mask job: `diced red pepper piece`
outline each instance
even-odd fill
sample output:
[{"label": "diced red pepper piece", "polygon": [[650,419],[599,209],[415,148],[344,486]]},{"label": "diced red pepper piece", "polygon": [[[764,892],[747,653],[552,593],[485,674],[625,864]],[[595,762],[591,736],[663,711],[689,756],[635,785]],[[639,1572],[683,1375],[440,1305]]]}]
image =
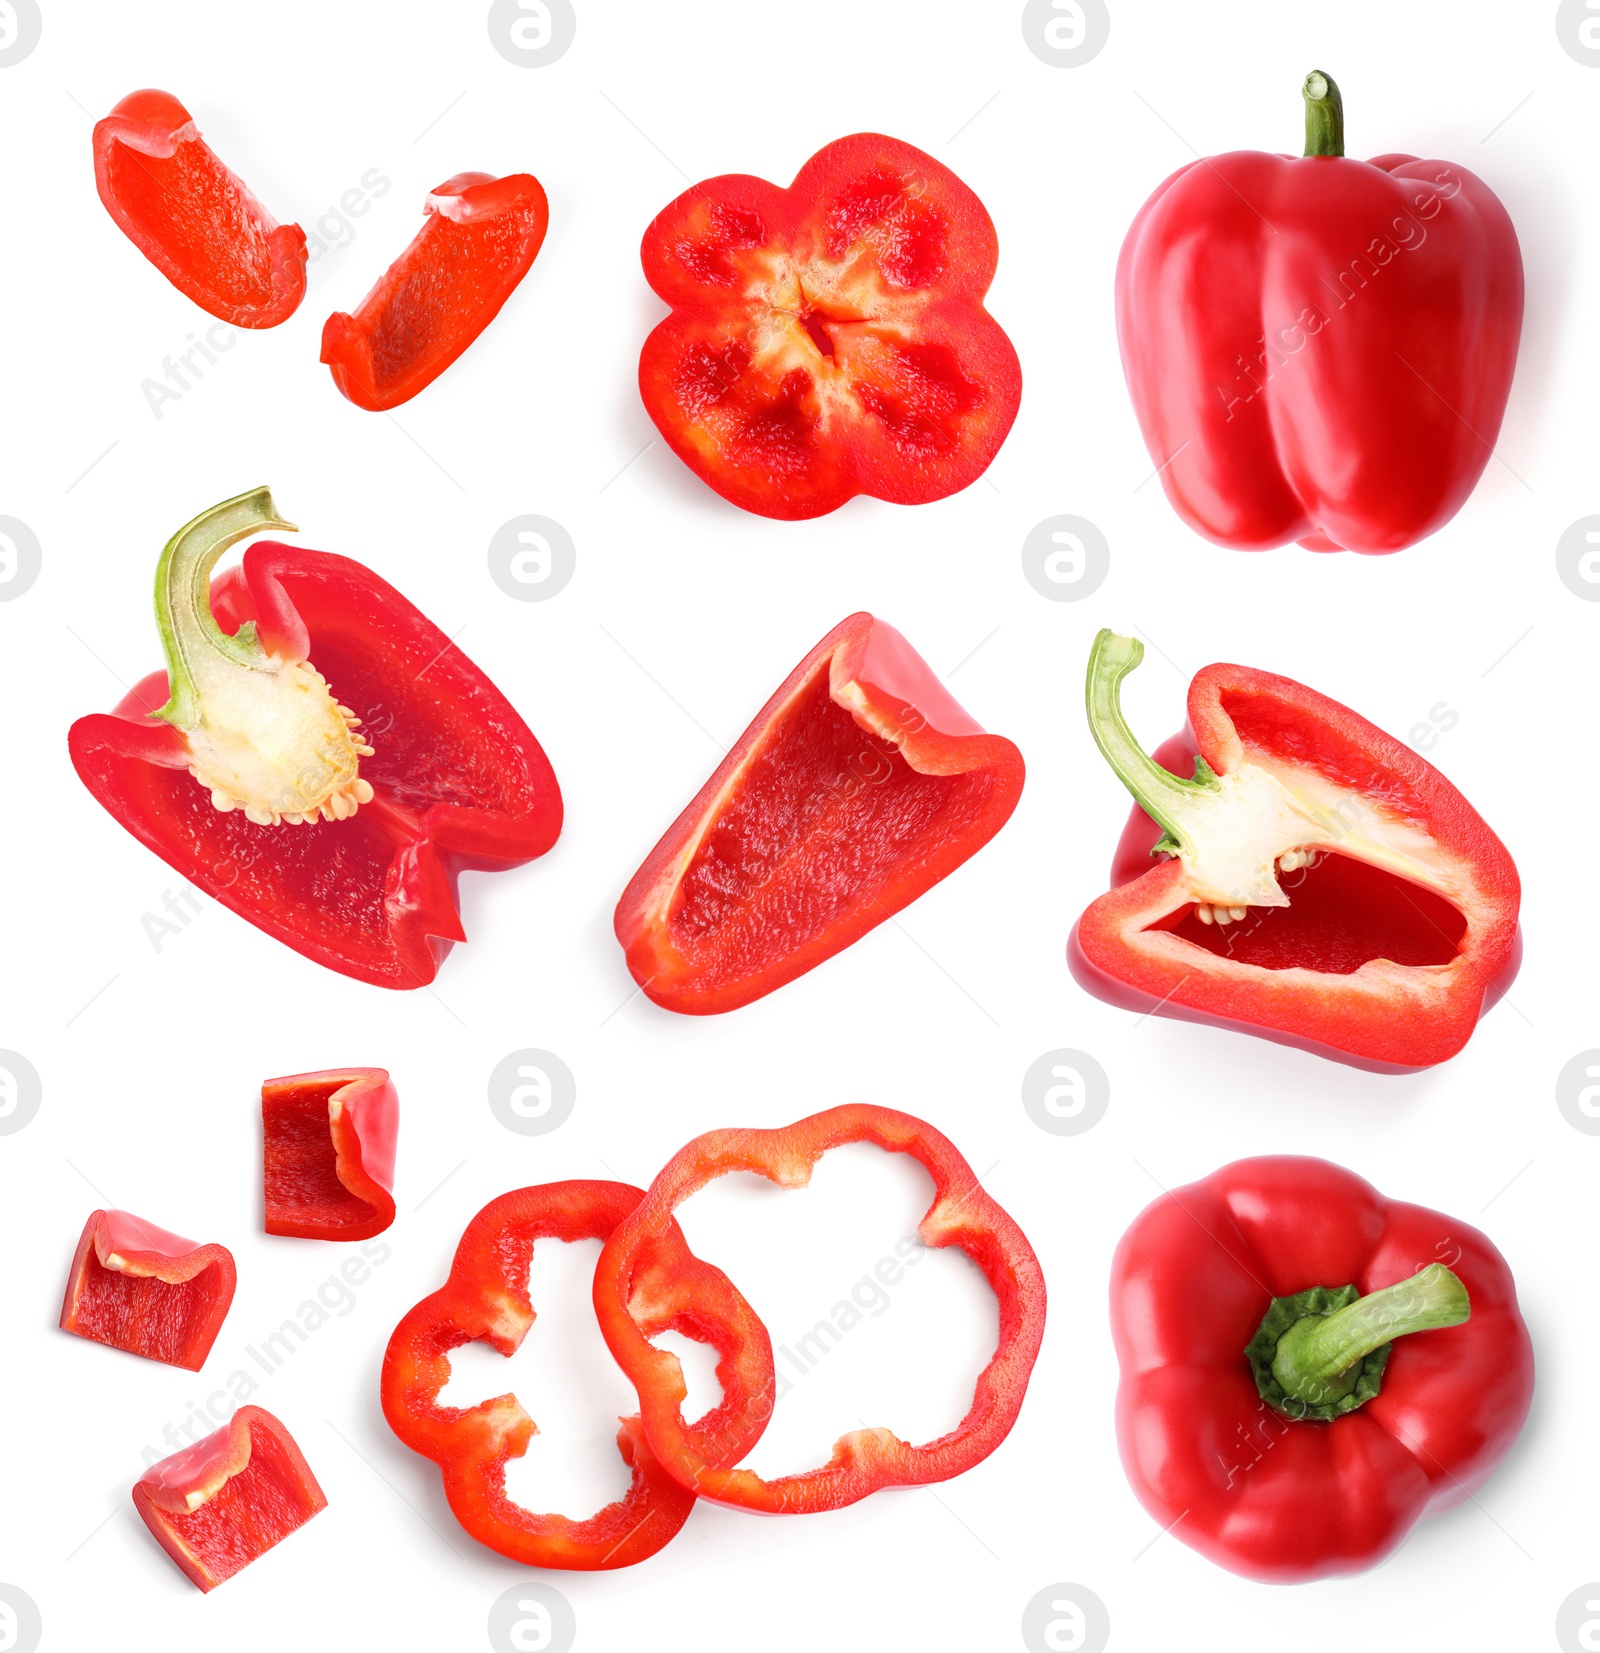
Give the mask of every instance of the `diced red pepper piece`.
[{"label": "diced red pepper piece", "polygon": [[675,1011],[702,1015],[734,1009],[772,991],[842,950],[950,874],[1000,830],[1018,803],[1025,775],[1021,754],[1010,741],[980,729],[894,627],[860,612],[833,628],[789,675],[634,875],[615,910],[615,930],[634,978],[652,1001]]},{"label": "diced red pepper piece", "polygon": [[326,1508],[328,1500],[295,1442],[281,1421],[259,1407],[245,1404],[218,1432],[152,1466],[133,1487],[132,1498],[140,1517],[171,1558],[200,1590],[207,1592],[234,1575]]},{"label": "diced red pepper piece", "polygon": [[228,324],[255,329],[272,327],[287,319],[300,304],[305,292],[306,236],[297,224],[279,226],[239,178],[209,149],[184,105],[168,93],[146,88],[126,96],[93,130],[96,186],[108,213],[138,249],[186,296]]},{"label": "diced red pepper piece", "polygon": [[89,1216],[73,1259],[59,1324],[66,1331],[143,1357],[193,1371],[201,1370],[228,1312],[236,1287],[236,1267],[231,1253],[221,1244],[198,1245],[121,1210],[97,1210]]},{"label": "diced red pepper piece", "polygon": [[393,1224],[396,1209],[392,1193],[399,1117],[397,1093],[386,1071],[375,1067],[309,1073],[267,1080],[262,1087],[264,1153],[265,1229],[271,1235],[328,1240],[360,1240],[374,1237]]},{"label": "diced red pepper piece", "polygon": [[549,227],[546,192],[533,175],[516,174],[497,179],[483,172],[462,172],[437,187],[424,202],[425,225],[352,314],[334,312],[324,324],[320,354],[344,397],[372,412],[392,409],[416,395],[450,366],[490,324],[533,263]]}]

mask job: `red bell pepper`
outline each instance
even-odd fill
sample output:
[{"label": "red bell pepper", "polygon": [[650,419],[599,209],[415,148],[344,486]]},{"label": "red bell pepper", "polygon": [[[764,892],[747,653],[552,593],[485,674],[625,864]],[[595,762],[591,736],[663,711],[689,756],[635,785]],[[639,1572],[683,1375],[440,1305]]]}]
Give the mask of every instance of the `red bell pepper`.
[{"label": "red bell pepper", "polygon": [[206,1593],[244,1568],[328,1506],[326,1497],[285,1425],[263,1409],[246,1404],[216,1433],[152,1466],[133,1488],[133,1504],[148,1528],[178,1566],[200,1590]]},{"label": "red bell pepper", "polygon": [[168,93],[147,89],[127,95],[93,130],[95,178],[100,199],[120,229],[175,287],[210,313],[235,326],[260,329],[278,325],[296,310],[305,294],[306,236],[297,224],[279,226],[245,186],[206,145],[186,108]]},{"label": "red bell pepper", "polygon": [[307,957],[354,978],[393,989],[426,986],[462,930],[454,890],[461,869],[502,870],[545,853],[560,833],[560,791],[545,755],[521,718],[487,678],[400,594],[358,562],[265,540],[249,547],[240,566],[210,583],[211,569],[227,546],[269,527],[285,528],[264,488],[222,503],[181,529],[164,551],[157,577],[157,617],[169,668],[142,680],[111,714],[82,717],[70,729],[71,757],[83,783],[118,821],[200,889]]},{"label": "red bell pepper", "polygon": [[653,1002],[682,1013],[703,1014],[730,1010],[770,992],[842,950],[946,877],[1000,831],[1016,806],[1025,777],[1022,756],[1009,740],[982,732],[895,629],[860,612],[831,630],[788,676],[635,874],[616,908],[615,930],[634,978]]},{"label": "red bell pepper", "polygon": [[[1462,795],[1420,756],[1342,705],[1290,679],[1233,664],[1205,666],[1192,680],[1188,700],[1190,734],[1147,757],[1120,712],[1120,682],[1144,655],[1140,642],[1101,631],[1091,656],[1086,697],[1095,741],[1138,804],[1112,875],[1118,886],[1089,906],[1073,932],[1068,959],[1081,986],[1127,1008],[1229,1026],[1380,1071],[1415,1068],[1444,1061],[1462,1049],[1484,1009],[1508,987],[1518,959],[1519,878],[1507,850]],[[1180,778],[1184,753],[1193,758],[1193,779]]]},{"label": "red bell pepper", "polygon": [[1320,1159],[1269,1157],[1240,1161],[1154,1201],[1124,1234],[1113,1261],[1110,1317],[1121,1373],[1115,1424],[1124,1469],[1139,1500],[1161,1526],[1220,1566],[1257,1580],[1290,1582],[1364,1570],[1394,1551],[1422,1517],[1474,1495],[1521,1433],[1534,1389],[1532,1352],[1509,1268],[1485,1235],[1449,1216],[1384,1198],[1364,1180]]},{"label": "red bell pepper", "polygon": [[392,1191],[399,1119],[397,1094],[385,1069],[354,1068],[294,1075],[262,1083],[265,1230],[271,1235],[330,1240],[366,1240],[392,1225],[396,1212]]},{"label": "red bell pepper", "polygon": [[[529,1269],[537,1240],[606,1239],[642,1196],[640,1189],[605,1181],[571,1181],[515,1190],[491,1202],[467,1225],[446,1285],[409,1310],[392,1335],[383,1362],[381,1391],[384,1416],[403,1443],[439,1464],[449,1505],[466,1531],[481,1543],[517,1562],[540,1567],[593,1570],[630,1566],[657,1552],[681,1529],[696,1497],[665,1472],[646,1443],[638,1417],[623,1418],[616,1445],[633,1474],[628,1494],[585,1520],[530,1512],[507,1497],[504,1483],[507,1461],[524,1455],[537,1426],[511,1393],[466,1409],[440,1405],[437,1398],[449,1376],[451,1350],[480,1339],[508,1357],[518,1349],[536,1317],[529,1295]],[[766,1330],[720,1271],[694,1257],[676,1224],[669,1221],[652,1237],[631,1304],[652,1336],[671,1329],[718,1348],[722,1400],[689,1433],[712,1463],[733,1462],[755,1445],[770,1418],[775,1392],[771,1347]],[[684,1392],[676,1357],[668,1354],[651,1378],[680,1401]]]},{"label": "red bell pepper", "polygon": [[1010,341],[982,305],[999,257],[994,227],[980,200],[947,168],[910,145],[877,134],[857,134],[829,144],[807,162],[788,190],[747,175],[720,176],[696,185],[667,206],[646,229],[641,253],[646,279],[672,310],[645,341],[638,375],[645,408],[670,447],[711,488],[745,510],[782,520],[818,517],[862,493],[900,504],[922,504],[962,490],[986,471],[1015,419],[1021,395],[1021,369]]},{"label": "red bell pepper", "polygon": [[[912,1116],[880,1107],[856,1105],[834,1108],[777,1130],[729,1129],[704,1133],[676,1154],[607,1241],[596,1270],[593,1292],[597,1314],[609,1348],[640,1393],[644,1436],[655,1456],[685,1488],[724,1504],[766,1513],[805,1513],[843,1507],[886,1487],[935,1483],[964,1472],[990,1455],[1008,1435],[1019,1412],[1043,1334],[1046,1308],[1045,1284],[1036,1256],[1017,1224],[986,1192],[957,1148],[935,1128]],[[999,1301],[998,1349],[977,1380],[972,1406],[957,1428],[929,1444],[911,1445],[884,1428],[862,1428],[841,1437],[825,1467],[767,1482],[749,1470],[709,1458],[699,1442],[700,1426],[686,1426],[681,1409],[685,1393],[677,1359],[651,1343],[654,1327],[643,1311],[651,1302],[648,1268],[654,1251],[671,1231],[674,1209],[713,1179],[734,1172],[754,1172],[785,1188],[806,1186],[817,1160],[829,1149],[859,1141],[911,1156],[927,1170],[935,1187],[934,1199],[918,1230],[925,1246],[959,1248],[980,1268]]]},{"label": "red bell pepper", "polygon": [[1253,551],[1295,541],[1312,550],[1381,553],[1404,548],[1445,526],[1467,499],[1493,451],[1512,382],[1523,311],[1523,267],[1512,221],[1489,187],[1460,165],[1390,153],[1365,162],[1344,158],[1342,102],[1332,79],[1316,71],[1305,81],[1306,145],[1304,158],[1241,151],[1193,162],[1168,178],[1142,208],[1123,243],[1117,274],[1117,323],[1125,374],[1144,439],[1172,506],[1195,531],[1222,545]]},{"label": "red bell pepper", "polygon": [[231,1253],[220,1244],[199,1245],[121,1210],[96,1210],[86,1222],[71,1265],[59,1325],[69,1333],[144,1357],[195,1372],[201,1370],[226,1317],[236,1289],[236,1267]]},{"label": "red bell pepper", "polygon": [[357,406],[374,411],[390,410],[415,396],[449,367],[490,324],[530,268],[543,243],[548,225],[548,201],[537,179],[525,173],[497,179],[483,172],[462,172],[437,187],[424,201],[425,225],[352,314],[334,312],[324,324],[320,360],[330,367],[337,389]]}]

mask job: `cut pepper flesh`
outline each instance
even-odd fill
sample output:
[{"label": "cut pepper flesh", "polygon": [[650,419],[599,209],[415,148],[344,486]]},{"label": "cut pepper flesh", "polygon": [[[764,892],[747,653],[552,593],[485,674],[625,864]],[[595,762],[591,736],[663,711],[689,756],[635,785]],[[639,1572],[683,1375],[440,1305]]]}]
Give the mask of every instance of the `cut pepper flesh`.
[{"label": "cut pepper flesh", "polygon": [[386,1070],[372,1068],[323,1071],[267,1080],[262,1087],[264,1150],[265,1229],[271,1235],[332,1240],[362,1240],[383,1232],[395,1219],[395,1204],[392,1193],[398,1124],[398,1096]]}]

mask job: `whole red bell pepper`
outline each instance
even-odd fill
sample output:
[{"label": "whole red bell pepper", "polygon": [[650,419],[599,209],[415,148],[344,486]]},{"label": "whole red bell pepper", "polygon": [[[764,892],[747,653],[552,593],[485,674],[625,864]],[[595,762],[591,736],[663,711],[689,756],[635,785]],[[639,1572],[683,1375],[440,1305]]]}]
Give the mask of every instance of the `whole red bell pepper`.
[{"label": "whole red bell pepper", "polygon": [[375,1068],[351,1068],[268,1079],[262,1086],[265,1231],[271,1235],[344,1241],[369,1239],[390,1227],[397,1213],[392,1193],[399,1117],[397,1094],[386,1070]]},{"label": "whole red bell pepper", "polygon": [[[437,1397],[450,1376],[450,1351],[478,1339],[509,1357],[519,1348],[536,1317],[529,1295],[529,1270],[537,1240],[607,1239],[643,1196],[637,1187],[602,1181],[571,1181],[515,1190],[489,1203],[469,1224],[458,1246],[447,1283],[410,1310],[395,1329],[384,1357],[380,1390],[385,1418],[403,1443],[440,1465],[449,1506],[470,1536],[508,1558],[533,1566],[587,1571],[634,1565],[660,1550],[686,1522],[697,1495],[667,1474],[646,1443],[638,1417],[623,1418],[616,1445],[633,1474],[628,1494],[585,1520],[531,1512],[506,1495],[506,1463],[524,1454],[537,1426],[512,1393],[466,1408],[441,1405]],[[671,1330],[717,1347],[722,1398],[689,1432],[697,1447],[712,1463],[734,1462],[755,1445],[770,1418],[775,1392],[771,1346],[765,1328],[721,1272],[693,1256],[676,1224],[668,1221],[654,1237],[638,1271],[633,1307],[652,1336]],[[678,1402],[684,1393],[677,1357],[667,1354],[664,1374],[651,1374]]]},{"label": "whole red bell pepper", "polygon": [[127,95],[93,130],[95,181],[102,202],[120,229],[175,287],[208,312],[233,325],[257,329],[275,326],[295,312],[305,293],[306,235],[296,223],[280,227],[244,184],[206,145],[186,108],[169,93],[147,89]]},{"label": "whole red bell pepper", "polygon": [[381,412],[404,403],[430,384],[471,345],[495,317],[537,257],[548,227],[548,200],[537,179],[525,173],[498,178],[483,172],[462,172],[437,187],[424,202],[425,225],[352,314],[334,312],[324,324],[320,360],[330,367],[336,386],[346,398],[364,409]]},{"label": "whole red bell pepper", "polygon": [[1342,99],[1330,77],[1316,71],[1305,81],[1306,150],[1300,158],[1244,150],[1194,162],[1169,177],[1141,209],[1124,242],[1117,271],[1117,326],[1126,378],[1145,442],[1171,504],[1195,531],[1222,545],[1255,551],[1293,541],[1319,551],[1393,552],[1436,532],[1456,514],[1483,472],[1499,432],[1516,362],[1523,307],[1523,268],[1512,220],[1488,186],[1460,165],[1389,153],[1365,162],[1344,158]]},{"label": "whole red bell pepper", "polygon": [[1116,1250],[1111,1281],[1111,1324],[1121,1371],[1115,1426],[1124,1469],[1139,1500],[1162,1527],[1224,1568],[1266,1582],[1290,1582],[1364,1570],[1394,1551],[1423,1516],[1473,1496],[1515,1442],[1529,1412],[1534,1362],[1510,1270],[1486,1236],[1450,1216],[1384,1198],[1364,1180],[1320,1159],[1269,1157],[1240,1161],[1157,1199],[1130,1227]]},{"label": "whole red bell pepper", "polygon": [[[724,1129],[703,1134],[677,1153],[608,1238],[596,1269],[593,1292],[597,1315],[611,1353],[639,1391],[644,1435],[652,1452],[682,1486],[714,1501],[764,1513],[805,1513],[844,1507],[882,1488],[943,1482],[983,1461],[1004,1441],[1016,1421],[1041,1343],[1046,1313],[1045,1283],[1037,1258],[1018,1225],[985,1190],[957,1148],[934,1127],[910,1115],[877,1106],[836,1107],[779,1129]],[[686,1425],[682,1411],[685,1390],[677,1358],[653,1344],[651,1265],[655,1250],[671,1236],[675,1208],[714,1179],[735,1172],[754,1172],[785,1188],[805,1187],[819,1157],[832,1148],[863,1141],[913,1158],[929,1173],[935,1196],[917,1231],[926,1247],[960,1249],[980,1269],[999,1300],[999,1336],[995,1353],[978,1377],[971,1408],[954,1430],[932,1442],[912,1446],[885,1428],[862,1427],[838,1439],[826,1466],[769,1482],[736,1464],[741,1453],[716,1460],[704,1450],[701,1424]],[[751,1393],[762,1373],[752,1361],[743,1388]]]},{"label": "whole red bell pepper", "polygon": [[85,1225],[71,1265],[59,1325],[69,1333],[144,1357],[195,1372],[201,1369],[221,1329],[236,1290],[237,1275],[233,1255],[221,1244],[196,1244],[121,1210],[96,1210]]},{"label": "whole red bell pepper", "polygon": [[1014,422],[1021,396],[1021,371],[1013,345],[982,305],[999,258],[994,226],[978,197],[946,167],[908,144],[870,132],[839,139],[812,156],[787,190],[747,174],[715,177],[691,188],[662,210],[645,231],[641,253],[646,279],[673,312],[650,333],[640,358],[639,381],[645,408],[674,453],[716,492],[747,511],[784,520],[816,517],[863,493],[900,504],[928,503],[965,488],[986,470]]},{"label": "whole red bell pepper", "polygon": [[133,1504],[149,1530],[189,1579],[205,1593],[225,1581],[326,1508],[328,1502],[305,1459],[283,1423],[263,1409],[246,1404],[216,1433],[152,1466],[132,1489]]},{"label": "whole red bell pepper", "polygon": [[982,732],[894,627],[860,612],[831,630],[787,677],[632,878],[615,911],[615,930],[634,978],[654,1003],[692,1015],[728,1011],[770,992],[839,952],[946,877],[999,832],[1016,806],[1025,777],[1022,756],[1009,740]]},{"label": "whole red bell pepper", "polygon": [[1077,980],[1092,993],[1129,1008],[1229,1026],[1380,1071],[1416,1068],[1444,1061],[1462,1049],[1484,1009],[1508,987],[1518,961],[1519,878],[1509,853],[1464,797],[1427,761],[1344,706],[1290,679],[1238,665],[1209,665],[1195,675],[1188,694],[1189,732],[1148,756],[1138,745],[1120,709],[1120,681],[1142,660],[1143,644],[1102,630],[1091,654],[1086,691],[1090,725],[1102,753],[1137,801],[1112,874],[1116,887],[1089,906],[1073,931],[1068,956]]},{"label": "whole red bell pepper", "polygon": [[79,718],[69,733],[71,757],[82,781],[115,819],[199,888],[305,956],[355,979],[396,989],[426,986],[462,930],[454,892],[461,869],[504,870],[545,853],[560,833],[562,800],[547,758],[522,719],[482,672],[400,594],[358,562],[265,540],[251,545],[239,566],[211,582],[211,569],[227,546],[269,528],[286,528],[264,487],[220,504],[181,529],[163,552],[157,575],[157,614],[168,670],[143,679],[112,713]]}]

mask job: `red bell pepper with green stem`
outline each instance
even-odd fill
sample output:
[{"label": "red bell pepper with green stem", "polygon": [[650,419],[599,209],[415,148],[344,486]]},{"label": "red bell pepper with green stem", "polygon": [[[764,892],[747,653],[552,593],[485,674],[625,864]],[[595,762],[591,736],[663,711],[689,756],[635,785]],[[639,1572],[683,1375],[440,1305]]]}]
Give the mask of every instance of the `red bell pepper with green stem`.
[{"label": "red bell pepper with green stem", "polygon": [[387,1072],[376,1067],[308,1073],[268,1080],[262,1084],[265,1230],[271,1235],[343,1241],[370,1239],[390,1227],[397,1213],[392,1193],[399,1117],[397,1094]]},{"label": "red bell pepper with green stem", "polygon": [[1121,1373],[1116,1412],[1119,1449],[1131,1486],[1156,1523],[1219,1565],[1259,1581],[1292,1582],[1364,1570],[1393,1552],[1422,1517],[1473,1496],[1516,1441],[1528,1414],[1533,1388],[1533,1357],[1510,1270],[1486,1236],[1449,1216],[1384,1198],[1364,1180],[1320,1159],[1270,1157],[1240,1161],[1157,1199],[1126,1231],[1112,1263],[1111,1322]]}]

